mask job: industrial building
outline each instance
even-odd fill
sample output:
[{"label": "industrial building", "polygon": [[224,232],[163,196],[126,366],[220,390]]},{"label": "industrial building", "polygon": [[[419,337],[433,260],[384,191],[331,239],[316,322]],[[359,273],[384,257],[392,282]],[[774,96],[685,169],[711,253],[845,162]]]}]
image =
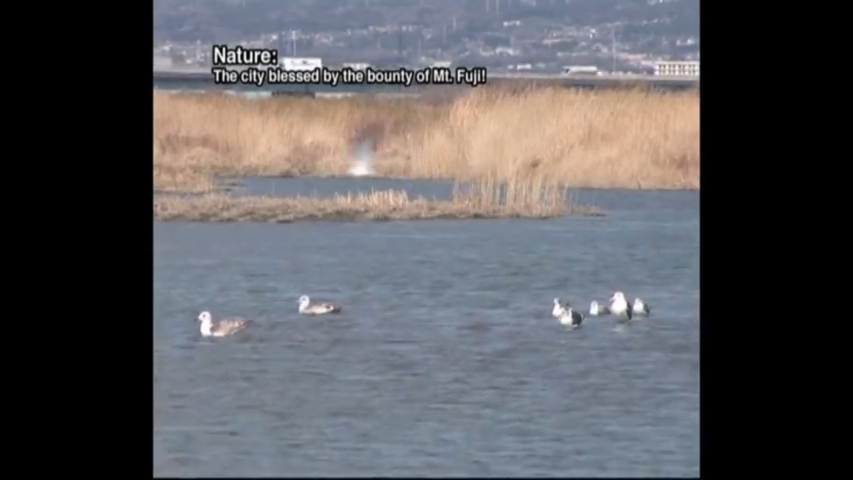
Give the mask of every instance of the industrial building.
[{"label": "industrial building", "polygon": [[660,61],[662,62],[655,62],[654,73],[657,76],[697,77],[700,76],[700,61]]}]

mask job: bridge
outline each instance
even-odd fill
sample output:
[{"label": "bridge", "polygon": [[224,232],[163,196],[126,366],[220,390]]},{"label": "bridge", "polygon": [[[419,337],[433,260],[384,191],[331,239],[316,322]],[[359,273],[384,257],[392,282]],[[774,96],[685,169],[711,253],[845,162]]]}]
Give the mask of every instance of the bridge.
[{"label": "bridge", "polygon": [[[489,72],[487,78],[488,83],[544,84],[583,88],[623,88],[639,86],[647,86],[654,89],[669,90],[699,89],[699,79],[695,77],[671,77],[648,75],[608,75],[592,76],[557,74],[509,73]],[[272,84],[261,87],[238,85],[214,85],[211,69],[162,69],[153,71],[154,88],[175,89],[234,89],[271,90],[306,90],[352,92],[371,90],[398,90],[404,87],[391,85],[340,85],[336,87],[321,85]]]}]

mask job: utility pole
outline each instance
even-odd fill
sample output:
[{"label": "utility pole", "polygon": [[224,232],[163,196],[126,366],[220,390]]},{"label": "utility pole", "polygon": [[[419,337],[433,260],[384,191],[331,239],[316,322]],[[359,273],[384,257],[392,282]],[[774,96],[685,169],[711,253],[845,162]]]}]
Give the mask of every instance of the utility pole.
[{"label": "utility pole", "polygon": [[398,26],[398,56],[400,57],[400,61],[403,62],[403,33],[402,26]]},{"label": "utility pole", "polygon": [[296,58],[296,35],[295,30],[291,30],[292,44],[292,56]]},{"label": "utility pole", "polygon": [[611,47],[612,55],[612,68],[611,73],[615,75],[616,69],[616,41],[615,30],[611,31],[612,37],[612,49]]}]

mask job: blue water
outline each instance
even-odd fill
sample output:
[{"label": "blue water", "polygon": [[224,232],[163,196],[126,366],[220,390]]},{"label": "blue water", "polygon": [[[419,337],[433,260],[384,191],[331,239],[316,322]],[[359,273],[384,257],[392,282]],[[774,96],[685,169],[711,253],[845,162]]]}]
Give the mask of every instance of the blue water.
[{"label": "blue water", "polygon": [[[580,199],[604,210],[607,216],[533,220],[424,221],[377,223],[215,224],[155,223],[154,344],[154,474],[186,476],[334,476],[694,476],[699,474],[699,197],[697,192],[580,191]],[[581,329],[566,332],[550,315],[552,298],[559,297],[585,310],[591,299],[604,300],[616,289],[649,302],[653,316],[619,329],[610,317],[588,318]],[[298,178],[248,182],[250,192],[274,186],[277,193],[329,193],[403,187],[432,198],[448,187],[418,181]],[[232,339],[201,339],[195,318],[202,309],[218,317],[237,315],[255,320],[253,326]],[[302,294],[343,304],[343,314],[331,317],[299,317],[296,300]]]}]

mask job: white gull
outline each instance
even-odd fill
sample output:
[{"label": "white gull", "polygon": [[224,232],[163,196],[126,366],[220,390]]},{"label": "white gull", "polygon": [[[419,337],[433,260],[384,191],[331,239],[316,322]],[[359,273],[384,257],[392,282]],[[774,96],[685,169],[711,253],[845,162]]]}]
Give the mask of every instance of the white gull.
[{"label": "white gull", "polygon": [[639,298],[635,298],[631,309],[633,314],[639,316],[649,316],[650,312],[650,307]]},{"label": "white gull", "polygon": [[589,314],[590,316],[606,315],[610,313],[610,309],[605,305],[599,305],[598,301],[593,300],[590,305]]},{"label": "white gull", "polygon": [[565,314],[566,310],[564,306],[560,302],[560,298],[554,298],[553,303],[554,305],[552,311],[552,316],[556,318],[560,318],[561,316]]},{"label": "white gull", "polygon": [[579,312],[575,311],[570,307],[568,307],[559,318],[559,322],[564,326],[572,329],[580,327],[584,319],[584,315]]},{"label": "white gull", "polygon": [[633,315],[631,307],[626,300],[623,292],[617,290],[610,299],[610,312],[617,317],[619,321],[624,322],[630,321]]},{"label": "white gull", "polygon": [[299,314],[316,315],[334,313],[340,313],[342,309],[339,306],[328,303],[321,303],[311,304],[310,299],[307,295],[302,295],[299,299]]}]

